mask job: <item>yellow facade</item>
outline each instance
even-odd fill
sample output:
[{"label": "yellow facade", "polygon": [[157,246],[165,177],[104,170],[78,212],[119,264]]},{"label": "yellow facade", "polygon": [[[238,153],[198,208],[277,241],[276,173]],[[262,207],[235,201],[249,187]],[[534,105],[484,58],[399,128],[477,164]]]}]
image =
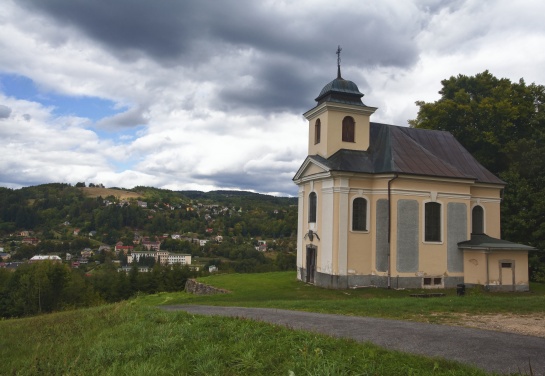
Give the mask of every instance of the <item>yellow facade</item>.
[{"label": "yellow facade", "polygon": [[[422,134],[420,130],[395,130],[399,127],[369,122],[376,108],[363,105],[358,87],[340,78],[340,67],[338,78],[327,85],[319,98],[318,105],[304,114],[308,121],[308,156],[294,178],[294,182],[299,186],[299,202],[297,256],[298,278],[327,288],[342,288],[368,286],[417,288],[441,288],[454,287],[461,283],[506,289],[525,290],[528,286],[528,267],[527,252],[510,250],[500,251],[496,248],[484,250],[462,249],[458,245],[470,241],[474,229],[493,238],[501,237],[500,216],[501,191],[504,185],[502,181],[493,177],[480,180],[472,175],[473,167],[484,169],[475,160],[467,172],[449,163],[450,155],[426,140],[432,136],[439,143],[449,137],[454,148],[448,152],[463,152],[450,134]],[[349,115],[355,122],[354,142],[342,141],[342,122]],[[309,221],[310,195],[316,195],[315,221]],[[376,138],[380,135],[381,145],[372,145],[371,126]],[[364,202],[365,214],[353,204],[357,198],[360,206]],[[404,150],[401,154],[392,148],[393,141]],[[352,97],[347,99],[345,90],[336,88],[349,88]],[[316,136],[318,122],[320,137]],[[357,163],[371,167],[367,170]],[[375,164],[381,168],[375,173]]]},{"label": "yellow facade", "polygon": [[[377,109],[370,107],[362,107],[338,104],[324,103],[324,104],[304,114],[309,121],[309,143],[308,154],[313,155],[315,154],[327,158],[340,149],[361,150],[367,150],[369,146],[369,116]],[[355,122],[355,142],[343,142],[340,131],[338,133],[338,126],[346,116],[352,117]],[[317,120],[320,120],[320,143],[315,143],[316,137],[315,131]]]},{"label": "yellow facade", "polygon": [[[464,271],[456,272],[449,272],[447,266],[447,231],[448,221],[446,207],[451,203],[462,204],[466,209],[466,233],[471,235],[471,210],[476,205],[480,205],[485,211],[485,228],[495,236],[500,227],[499,205],[499,189],[482,189],[467,181],[436,181],[411,177],[407,178],[399,177],[392,181],[390,189],[391,209],[390,248],[389,273],[375,268],[377,243],[375,223],[377,216],[377,200],[388,200],[388,182],[394,176],[337,177],[330,176],[301,184],[303,236],[311,229],[320,239],[304,239],[300,249],[304,249],[309,245],[316,245],[320,251],[323,246],[329,247],[328,256],[324,257],[319,253],[316,264],[318,272],[337,276],[346,275],[367,275],[396,278],[457,277],[470,284],[483,284],[486,280],[482,267],[474,268],[475,264],[484,265],[484,254],[464,255]],[[418,270],[414,272],[405,272],[396,270],[398,233],[397,208],[398,200],[412,200],[418,204],[418,249],[419,255]],[[425,242],[424,237],[424,204],[430,200],[442,204],[441,223],[442,240],[437,242]],[[351,219],[351,204],[356,197],[364,197],[368,203],[367,229],[363,231],[352,231],[350,227]],[[515,274],[523,277],[515,282],[521,284],[528,283],[524,271],[527,266],[527,257],[524,253],[514,254],[509,253],[505,255],[489,255],[489,263],[497,264],[499,259],[514,260]],[[306,201],[311,191],[317,193],[317,219],[315,223],[308,223],[308,210]],[[325,173],[324,170],[315,165],[310,165],[301,177],[302,179]],[[497,268],[490,267],[489,284],[499,284],[499,276]],[[299,267],[306,263],[304,252],[303,252]],[[479,192],[478,199],[472,196],[473,191]]]}]

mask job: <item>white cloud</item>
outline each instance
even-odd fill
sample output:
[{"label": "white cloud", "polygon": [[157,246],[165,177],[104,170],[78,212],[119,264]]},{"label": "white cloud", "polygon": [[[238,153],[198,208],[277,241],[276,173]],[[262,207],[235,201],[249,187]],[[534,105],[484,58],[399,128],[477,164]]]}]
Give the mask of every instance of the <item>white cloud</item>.
[{"label": "white cloud", "polygon": [[[496,76],[545,84],[545,50],[545,25],[541,20],[545,5],[536,0],[483,2],[479,0],[347,2],[337,3],[308,1],[224,2],[210,9],[205,2],[183,2],[158,5],[135,0],[132,12],[113,20],[112,9],[123,10],[124,2],[110,3],[107,8],[95,3],[49,3],[6,0],[0,18],[0,73],[29,77],[42,92],[101,98],[113,101],[120,113],[99,120],[96,124],[85,118],[55,116],[54,110],[38,103],[36,98],[23,100],[0,94],[0,137],[7,145],[0,153],[0,185],[13,187],[55,181],[71,182],[86,181],[121,187],[147,185],[175,189],[242,189],[296,194],[291,179],[307,153],[307,124],[300,114],[313,106],[320,89],[336,75],[336,45],[343,46],[342,63],[343,77],[354,81],[365,95],[363,103],[379,108],[371,120],[402,125],[417,115],[416,100],[433,101],[439,99],[440,81],[458,74],[474,75],[487,69]],[[159,20],[137,18],[148,10]],[[183,11],[192,16],[180,19],[175,11]]]}]

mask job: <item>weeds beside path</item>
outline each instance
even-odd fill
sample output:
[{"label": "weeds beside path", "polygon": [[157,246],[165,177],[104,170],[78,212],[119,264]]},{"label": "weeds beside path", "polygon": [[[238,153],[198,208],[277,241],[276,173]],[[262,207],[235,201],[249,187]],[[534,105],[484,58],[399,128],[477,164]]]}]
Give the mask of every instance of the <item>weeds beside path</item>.
[{"label": "weeds beside path", "polygon": [[509,373],[523,372],[529,374],[531,365],[534,374],[545,374],[545,358],[542,353],[545,348],[545,338],[536,337],[466,328],[395,320],[283,310],[278,309],[227,307],[192,305],[179,305],[177,306],[162,306],[162,310],[171,311],[180,310],[195,314],[247,318],[285,326],[294,329],[301,329],[343,338],[348,338],[363,342],[370,342],[388,349],[458,361],[475,366],[490,372]]}]

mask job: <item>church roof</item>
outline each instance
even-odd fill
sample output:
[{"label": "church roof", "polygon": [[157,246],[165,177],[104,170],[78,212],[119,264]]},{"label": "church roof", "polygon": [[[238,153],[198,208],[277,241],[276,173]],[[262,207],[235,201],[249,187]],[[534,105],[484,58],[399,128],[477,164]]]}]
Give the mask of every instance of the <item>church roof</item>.
[{"label": "church roof", "polygon": [[324,86],[317,98],[315,99],[318,105],[324,102],[333,102],[361,106],[365,106],[360,99],[365,95],[360,92],[356,84],[352,81],[343,79],[341,75],[340,60],[340,55],[341,49],[339,45],[337,52],[338,56],[338,62],[337,77],[333,80]]},{"label": "church roof", "polygon": [[438,177],[465,179],[470,179],[482,183],[505,185],[505,183],[481,165],[449,132],[411,128],[371,122],[370,127],[370,146],[367,151],[341,149],[327,159],[317,155],[307,157],[325,166],[330,170],[337,171],[378,174],[383,173],[394,173]]},{"label": "church roof", "polygon": [[471,234],[471,239],[466,241],[460,242],[458,243],[458,247],[462,249],[487,250],[517,250],[524,251],[535,250],[535,248],[530,246],[514,243],[508,241],[495,238],[489,236],[485,234]]},{"label": "church roof", "polygon": [[344,79],[339,76],[324,86],[319,95],[315,100],[320,104],[326,101],[340,103],[364,106],[361,99],[364,95],[359,90],[357,86],[354,82]]}]

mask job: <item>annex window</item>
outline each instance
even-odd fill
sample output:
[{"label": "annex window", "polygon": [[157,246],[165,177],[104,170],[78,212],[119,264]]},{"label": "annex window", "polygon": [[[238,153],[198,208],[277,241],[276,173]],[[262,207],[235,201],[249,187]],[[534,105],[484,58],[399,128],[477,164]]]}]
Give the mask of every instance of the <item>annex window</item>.
[{"label": "annex window", "polygon": [[352,231],[367,231],[367,199],[359,197],[353,200],[352,211]]},{"label": "annex window", "polygon": [[425,205],[425,241],[434,242],[441,242],[441,204],[434,202],[427,202]]},{"label": "annex window", "polygon": [[472,210],[472,233],[475,234],[483,234],[484,232],[484,209],[480,206],[475,206]]},{"label": "annex window", "polygon": [[320,143],[321,139],[321,123],[320,119],[317,119],[315,125],[315,134],[314,143],[316,144]]},{"label": "annex window", "polygon": [[308,222],[310,223],[314,223],[316,222],[317,202],[317,196],[315,192],[311,192],[309,195],[309,205]]},{"label": "annex window", "polygon": [[342,124],[342,141],[345,142],[355,142],[355,123],[353,118],[349,116],[348,116],[343,119]]}]

